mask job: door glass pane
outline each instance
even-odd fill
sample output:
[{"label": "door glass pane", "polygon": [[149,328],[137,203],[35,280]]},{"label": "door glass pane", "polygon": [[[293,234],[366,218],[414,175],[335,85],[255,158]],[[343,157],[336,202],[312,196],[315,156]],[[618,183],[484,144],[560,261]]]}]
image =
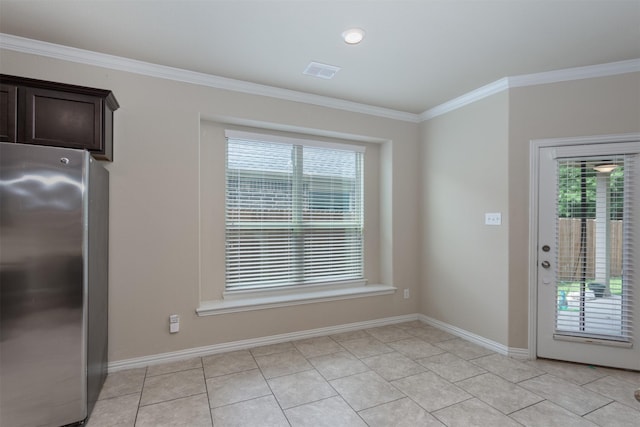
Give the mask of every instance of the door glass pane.
[{"label": "door glass pane", "polygon": [[629,238],[631,213],[625,195],[630,193],[625,183],[632,168],[630,156],[618,156],[563,159],[557,161],[556,237],[557,245],[556,293],[557,297],[556,318],[556,334],[588,337],[629,342],[631,330],[631,312],[629,304],[631,300],[631,275],[625,275],[625,262],[630,245]]}]

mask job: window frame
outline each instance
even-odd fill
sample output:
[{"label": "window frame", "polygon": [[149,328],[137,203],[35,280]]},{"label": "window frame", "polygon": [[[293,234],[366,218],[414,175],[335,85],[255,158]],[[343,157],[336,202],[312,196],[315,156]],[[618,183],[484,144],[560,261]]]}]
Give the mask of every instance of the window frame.
[{"label": "window frame", "polygon": [[[343,134],[319,130],[312,130],[271,124],[267,127],[257,128],[252,124],[212,120],[201,120],[199,154],[199,248],[198,279],[200,284],[195,311],[198,317],[202,317],[264,310],[301,305],[392,295],[398,290],[392,283],[382,281],[391,267],[391,260],[384,258],[384,237],[389,225],[383,211],[382,201],[389,197],[388,188],[383,187],[389,177],[385,172],[390,153],[383,147],[390,147],[391,141],[361,135]],[[225,235],[224,202],[225,194],[225,158],[226,144],[225,133],[229,131],[255,133],[283,140],[317,140],[328,146],[332,144],[366,147],[367,153],[364,163],[365,210],[364,227],[364,271],[368,281],[339,283],[332,285],[293,287],[260,291],[225,291],[224,277]]]},{"label": "window frame", "polygon": [[[225,130],[226,147],[225,156],[225,299],[233,295],[277,290],[331,287],[347,285],[366,285],[364,262],[364,146],[352,145],[231,130]],[[273,172],[274,180],[281,176],[291,187],[289,196],[290,200],[288,220],[279,220],[274,223],[281,237],[292,243],[287,253],[295,267],[284,268],[290,277],[284,278],[281,270],[267,271],[264,276],[253,282],[248,278],[242,278],[242,263],[250,264],[256,261],[252,256],[230,251],[230,245],[242,245],[244,241],[240,234],[242,229],[259,235],[264,226],[271,227],[272,223],[268,218],[261,221],[243,221],[241,212],[235,211],[230,206],[238,208],[231,196],[230,180],[234,179],[250,181],[251,172],[238,169],[229,169],[230,153],[229,146],[233,144],[274,144],[273,149],[277,152],[277,145],[290,148],[292,157],[290,172]],[[349,254],[349,249],[339,254],[344,257],[342,264],[347,270],[346,274],[315,274],[307,270],[310,265],[329,266],[326,261],[319,260],[312,250],[306,251],[308,244],[306,238],[318,233],[320,223],[313,212],[303,202],[306,187],[310,194],[314,177],[304,174],[304,154],[306,148],[317,148],[355,153],[353,192],[353,201],[351,219],[333,222],[329,221],[329,231],[349,233],[356,231],[347,240],[349,247],[356,250],[357,254]],[[257,169],[255,178],[263,180],[262,184],[269,181],[269,174]],[[268,238],[264,237],[259,237],[259,242],[268,242]],[[327,177],[316,177],[317,183]],[[319,246],[313,246],[314,250],[323,249]],[[275,260],[266,256],[267,261]]]}]

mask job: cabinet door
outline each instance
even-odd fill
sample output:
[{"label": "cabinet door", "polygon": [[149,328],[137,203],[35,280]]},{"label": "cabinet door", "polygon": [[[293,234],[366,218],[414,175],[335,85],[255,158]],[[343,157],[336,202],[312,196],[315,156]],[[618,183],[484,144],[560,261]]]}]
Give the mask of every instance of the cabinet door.
[{"label": "cabinet door", "polygon": [[25,110],[24,143],[75,148],[85,148],[91,151],[104,151],[104,142],[101,127],[102,105],[101,100],[95,97],[86,95],[38,88],[29,88],[25,89]]},{"label": "cabinet door", "polygon": [[16,142],[16,130],[17,98],[17,87],[12,85],[0,84],[0,141],[9,142]]}]

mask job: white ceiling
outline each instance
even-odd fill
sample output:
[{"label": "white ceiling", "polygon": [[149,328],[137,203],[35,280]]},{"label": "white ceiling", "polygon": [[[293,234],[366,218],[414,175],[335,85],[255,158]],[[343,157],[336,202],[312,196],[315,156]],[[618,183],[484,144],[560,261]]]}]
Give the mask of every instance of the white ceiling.
[{"label": "white ceiling", "polygon": [[[379,1],[299,0],[226,1],[154,0],[0,0],[0,33],[9,34],[218,76],[324,96],[411,113],[419,113],[477,88],[505,77],[640,58],[640,0],[552,0],[466,0]],[[342,67],[333,80],[324,80],[301,74],[311,60]],[[367,33],[361,45],[347,46],[339,36],[349,27],[362,27]]]}]

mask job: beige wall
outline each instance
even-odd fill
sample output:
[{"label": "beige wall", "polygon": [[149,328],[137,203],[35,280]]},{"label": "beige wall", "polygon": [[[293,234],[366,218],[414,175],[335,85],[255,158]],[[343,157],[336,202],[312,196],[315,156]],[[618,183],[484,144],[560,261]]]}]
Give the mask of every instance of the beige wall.
[{"label": "beige wall", "polygon": [[[615,76],[580,80],[511,89],[422,123],[420,166],[421,174],[421,275],[423,286],[421,311],[426,315],[515,349],[528,347],[529,261],[529,143],[533,139],[640,132],[640,72]],[[503,212],[503,226],[494,228],[483,225],[483,212]]]},{"label": "beige wall", "polygon": [[[131,358],[234,341],[415,313],[418,309],[418,211],[412,208],[417,198],[417,158],[418,125],[411,123],[305,104],[199,86],[10,51],[2,50],[0,54],[0,73],[95,87],[111,89],[122,106],[115,114],[114,162],[106,166],[110,172],[110,362]],[[259,127],[380,142],[378,199],[373,202],[378,223],[376,255],[368,258],[380,282],[410,289],[412,298],[404,300],[400,291],[395,294],[215,316],[197,317],[195,312],[200,300],[200,245],[207,240],[199,235],[200,196],[199,173],[202,125],[209,122],[250,124]],[[168,334],[168,314],[181,314],[181,333]],[[223,218],[216,217],[217,224],[223,224]]]},{"label": "beige wall", "polygon": [[[508,180],[507,161],[508,129],[508,94],[503,92],[422,123],[422,141],[420,155],[421,177],[421,217],[422,223],[421,272],[423,284],[421,312],[430,317],[500,343],[507,342],[508,286]],[[484,226],[484,213],[502,212],[503,226]]]},{"label": "beige wall", "polygon": [[530,141],[534,139],[629,133],[640,131],[640,73],[630,73],[611,77],[596,78],[513,89],[509,91],[509,149],[508,168],[509,190],[509,317],[509,347],[528,348],[528,277],[529,177],[529,157]]},{"label": "beige wall", "polygon": [[[121,107],[115,114],[114,162],[107,165],[111,176],[110,239],[110,361],[241,340],[419,312],[512,348],[527,348],[528,318],[528,237],[529,143],[531,139],[640,131],[640,73],[513,89],[484,99],[418,125],[334,109],[170,81],[0,49],[0,69],[2,73],[114,90]],[[201,191],[201,156],[210,126],[225,127],[224,122],[322,136],[378,142],[378,198],[367,202],[376,206],[377,229],[368,262],[379,282],[409,289],[413,297],[404,301],[401,291],[390,295],[206,317],[194,315],[200,301],[216,295],[219,284],[199,286],[208,269],[214,276],[221,260],[200,263],[201,247],[221,242],[219,210],[208,210]],[[504,225],[495,228],[484,225],[484,212],[502,212]],[[181,314],[181,333],[169,335],[167,315]],[[213,212],[213,223],[204,238],[200,233],[200,214]],[[210,169],[214,177],[222,171]]]}]

